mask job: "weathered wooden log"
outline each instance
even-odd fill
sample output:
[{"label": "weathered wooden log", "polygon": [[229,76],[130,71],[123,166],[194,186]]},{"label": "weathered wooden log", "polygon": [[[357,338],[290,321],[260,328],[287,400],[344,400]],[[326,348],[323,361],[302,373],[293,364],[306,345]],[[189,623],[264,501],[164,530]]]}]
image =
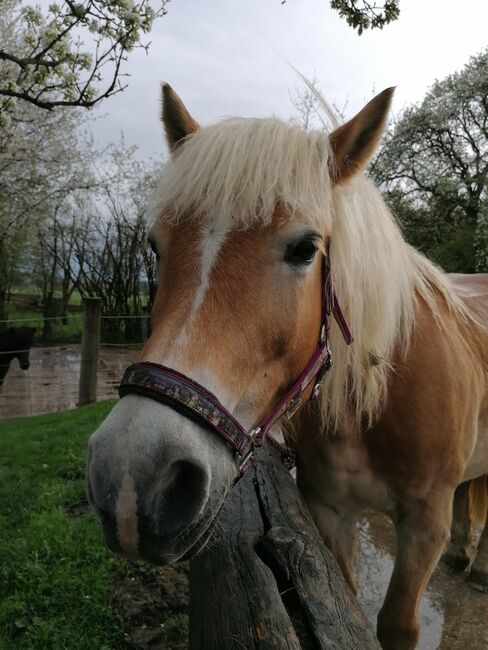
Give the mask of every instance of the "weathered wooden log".
[{"label": "weathered wooden log", "polygon": [[345,581],[335,559],[322,541],[292,478],[282,464],[278,453],[270,446],[259,451],[255,465],[233,489],[224,508],[220,524],[207,548],[190,563],[190,650],[278,649],[379,650],[380,646],[356,600]]}]

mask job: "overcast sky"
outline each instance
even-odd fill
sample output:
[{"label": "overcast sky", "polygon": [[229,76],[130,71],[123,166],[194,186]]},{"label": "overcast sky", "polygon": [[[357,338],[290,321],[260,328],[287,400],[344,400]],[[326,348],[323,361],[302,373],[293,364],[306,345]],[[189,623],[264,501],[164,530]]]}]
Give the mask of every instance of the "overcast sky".
[{"label": "overcast sky", "polygon": [[128,143],[138,145],[141,157],[160,157],[165,150],[159,116],[159,81],[168,81],[180,95],[197,121],[204,125],[224,116],[268,116],[273,113],[287,119],[294,112],[288,94],[300,83],[288,62],[310,79],[316,73],[321,91],[327,99],[341,107],[347,102],[346,115],[351,117],[376,92],[393,85],[398,86],[393,107],[394,113],[409,103],[420,101],[432,82],[462,67],[468,59],[488,45],[488,1],[479,0],[400,0],[401,18],[380,30],[368,31],[360,36],[330,8],[327,0],[250,0],[171,0],[166,16],[157,21],[149,38],[152,43],[147,56],[143,51],[133,51],[125,70],[130,73],[129,88],[123,93],[108,100],[97,110],[93,130],[97,140],[103,144],[117,139],[122,130]]}]

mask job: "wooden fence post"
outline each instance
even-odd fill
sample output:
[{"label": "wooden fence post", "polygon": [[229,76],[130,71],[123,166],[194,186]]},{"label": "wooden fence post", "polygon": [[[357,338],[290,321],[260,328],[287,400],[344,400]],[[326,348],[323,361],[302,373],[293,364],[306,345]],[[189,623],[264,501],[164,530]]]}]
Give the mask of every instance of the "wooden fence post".
[{"label": "wooden fence post", "polygon": [[281,462],[280,455],[270,446],[266,445],[257,452],[257,461],[244,478],[232,489],[211,542],[190,564],[189,650],[309,650],[381,650],[375,635],[351,590],[346,583],[334,558],[321,539],[294,481]]},{"label": "wooden fence post", "polygon": [[149,316],[144,313],[142,317],[141,324],[141,332],[143,343],[147,340],[148,336],[148,332],[149,328],[148,327]]},{"label": "wooden fence post", "polygon": [[79,393],[78,406],[92,403],[96,401],[98,360],[100,341],[100,331],[101,299],[97,297],[91,297],[82,299],[84,317],[81,348],[81,362],[79,386]]}]

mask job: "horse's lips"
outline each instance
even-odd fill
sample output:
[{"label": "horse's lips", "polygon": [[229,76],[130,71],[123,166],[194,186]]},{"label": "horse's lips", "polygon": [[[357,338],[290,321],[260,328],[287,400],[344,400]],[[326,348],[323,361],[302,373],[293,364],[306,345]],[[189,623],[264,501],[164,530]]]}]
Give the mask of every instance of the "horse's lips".
[{"label": "horse's lips", "polygon": [[184,561],[193,559],[195,557],[203,550],[211,538],[216,527],[219,522],[220,516],[227,500],[228,491],[215,515],[208,525],[181,557],[180,560]]}]

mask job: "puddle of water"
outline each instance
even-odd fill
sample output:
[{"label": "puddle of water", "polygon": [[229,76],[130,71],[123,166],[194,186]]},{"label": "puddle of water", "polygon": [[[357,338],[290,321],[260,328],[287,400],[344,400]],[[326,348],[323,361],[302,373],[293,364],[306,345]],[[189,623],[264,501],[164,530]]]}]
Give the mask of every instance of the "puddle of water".
[{"label": "puddle of water", "polygon": [[[53,348],[32,348],[30,355],[30,368],[26,371],[20,370],[17,360],[13,361],[3,384],[0,388],[0,419],[46,413],[76,408],[77,403],[80,366],[80,345],[72,345]],[[100,350],[97,389],[97,400],[116,397],[119,382],[125,368],[138,358],[139,349],[102,346]]]},{"label": "puddle of water", "polygon": [[[421,601],[421,633],[417,650],[488,650],[488,595],[472,590],[468,585],[464,574],[452,574],[441,561],[433,575],[426,593]],[[393,527],[387,518],[376,513],[370,513],[360,522],[360,551],[358,561],[358,570],[359,600],[368,619],[375,629],[377,614],[382,604],[393,566],[395,539]]]}]

